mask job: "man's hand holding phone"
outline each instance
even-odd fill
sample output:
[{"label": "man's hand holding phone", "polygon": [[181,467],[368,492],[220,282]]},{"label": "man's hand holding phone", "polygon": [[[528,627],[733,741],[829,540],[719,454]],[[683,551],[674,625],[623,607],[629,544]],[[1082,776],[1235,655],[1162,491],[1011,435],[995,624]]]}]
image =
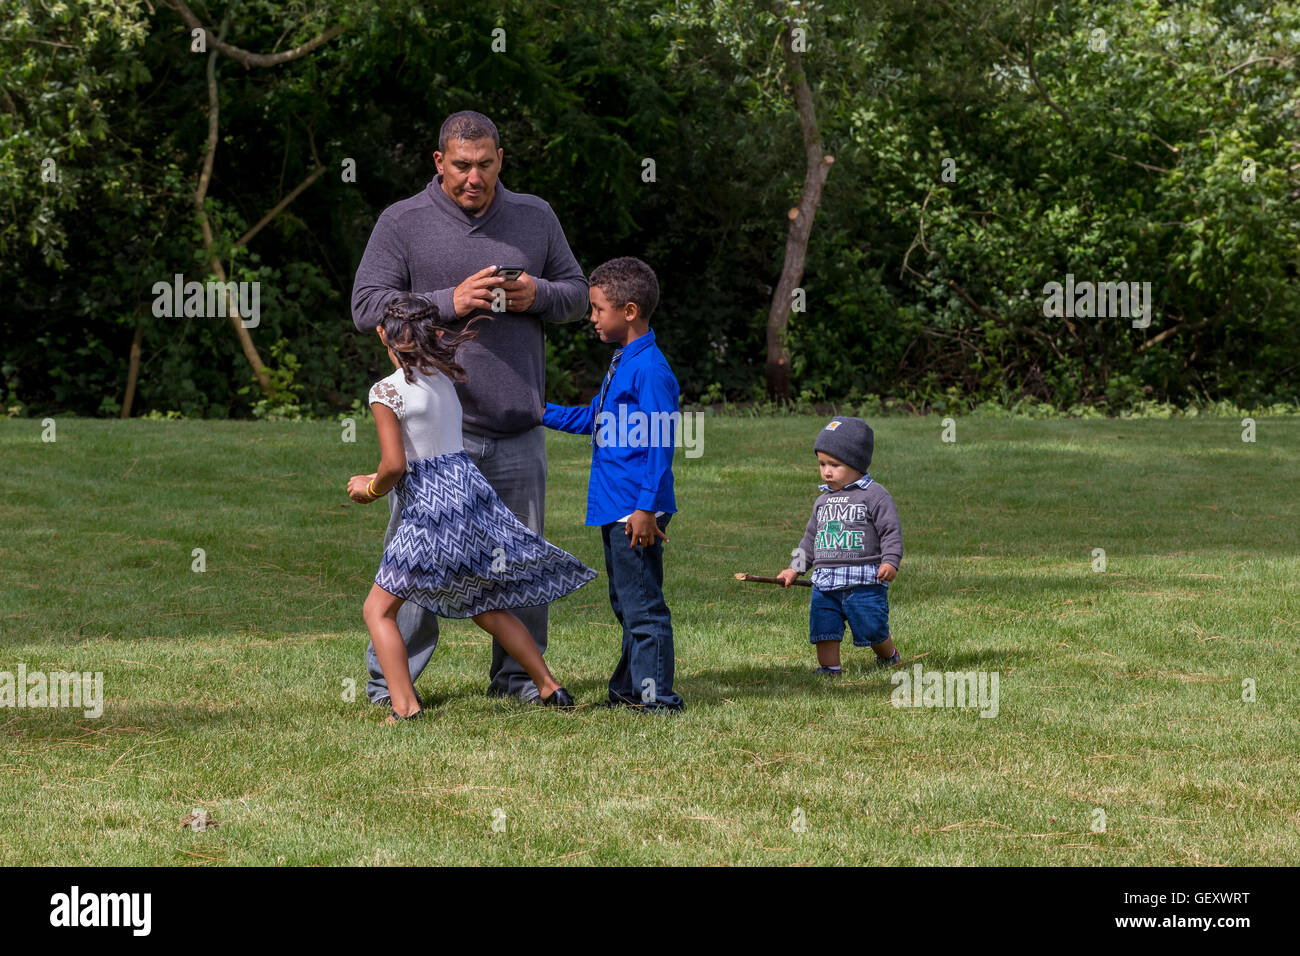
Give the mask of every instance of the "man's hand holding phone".
[{"label": "man's hand holding phone", "polygon": [[506,280],[497,275],[498,266],[489,266],[469,276],[454,289],[453,297],[456,316],[462,319],[477,310],[491,311],[494,298],[494,290],[502,286]]},{"label": "man's hand holding phone", "polygon": [[507,280],[502,286],[506,295],[506,307],[508,311],[517,312],[527,311],[533,305],[536,295],[536,287],[534,279],[523,269],[498,270]]},{"label": "man's hand holding phone", "polygon": [[531,308],[537,294],[535,282],[522,267],[510,267],[488,266],[465,279],[454,291],[454,305],[457,317],[462,318],[477,310],[490,312],[501,311],[501,307],[493,308],[494,304],[501,302],[503,295],[505,311],[521,312]]}]

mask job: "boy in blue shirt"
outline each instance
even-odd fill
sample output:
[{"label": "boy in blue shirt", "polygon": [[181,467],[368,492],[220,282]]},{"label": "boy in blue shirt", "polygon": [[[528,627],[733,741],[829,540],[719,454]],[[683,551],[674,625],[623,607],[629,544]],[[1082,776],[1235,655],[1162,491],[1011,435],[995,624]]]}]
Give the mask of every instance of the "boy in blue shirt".
[{"label": "boy in blue shirt", "polygon": [[674,655],[670,614],[663,595],[663,542],[667,541],[665,529],[676,510],[671,466],[680,418],[678,410],[679,386],[648,325],[660,295],[654,270],[637,258],[622,257],[602,264],[590,276],[591,321],[602,341],[618,346],[597,396],[586,406],[545,405],[544,426],[576,434],[593,434],[593,452],[588,495],[587,526],[600,526],[612,608],[623,629],[621,658],[609,682],[608,707],[624,705],[652,711],[681,711],[685,704],[673,689]]}]

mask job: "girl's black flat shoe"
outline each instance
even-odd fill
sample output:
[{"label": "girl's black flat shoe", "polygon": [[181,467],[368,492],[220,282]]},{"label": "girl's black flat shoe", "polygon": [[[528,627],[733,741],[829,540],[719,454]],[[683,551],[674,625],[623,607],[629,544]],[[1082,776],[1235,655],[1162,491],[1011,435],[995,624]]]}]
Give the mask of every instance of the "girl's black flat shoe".
[{"label": "girl's black flat shoe", "polygon": [[563,708],[572,708],[576,706],[575,700],[565,688],[559,687],[548,697],[542,699],[542,705]]},{"label": "girl's black flat shoe", "polygon": [[395,723],[402,721],[419,720],[423,718],[425,710],[421,709],[408,716],[404,716],[398,715],[395,711],[390,713],[383,721],[385,723]]}]

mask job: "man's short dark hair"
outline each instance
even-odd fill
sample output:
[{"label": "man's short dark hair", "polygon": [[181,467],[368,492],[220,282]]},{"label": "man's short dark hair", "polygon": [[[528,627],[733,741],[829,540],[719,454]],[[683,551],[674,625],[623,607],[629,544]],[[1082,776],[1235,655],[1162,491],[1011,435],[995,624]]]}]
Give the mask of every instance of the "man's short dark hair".
[{"label": "man's short dark hair", "polygon": [[634,302],[638,307],[641,318],[649,320],[659,302],[659,287],[655,271],[647,264],[636,257],[621,257],[606,262],[596,268],[591,274],[589,282],[591,286],[601,288],[616,308]]},{"label": "man's short dark hair", "polygon": [[440,129],[438,145],[439,151],[445,153],[450,139],[468,141],[491,138],[495,148],[500,149],[499,135],[495,124],[486,116],[478,112],[466,110],[454,113],[446,118]]}]

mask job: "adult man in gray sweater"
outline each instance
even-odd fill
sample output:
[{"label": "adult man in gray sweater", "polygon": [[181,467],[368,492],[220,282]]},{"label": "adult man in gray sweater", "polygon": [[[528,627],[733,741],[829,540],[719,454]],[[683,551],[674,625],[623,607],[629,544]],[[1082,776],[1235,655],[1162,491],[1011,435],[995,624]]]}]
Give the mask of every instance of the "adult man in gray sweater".
[{"label": "adult man in gray sweater", "polygon": [[[510,191],[498,180],[503,158],[496,126],[484,115],[466,110],[449,116],[442,126],[434,159],[438,174],[423,191],[384,210],[376,223],[357,271],[352,300],[353,321],[358,331],[373,332],[392,296],[409,290],[430,295],[442,316],[456,318],[454,329],[478,315],[477,338],[458,349],[457,357],[469,380],[456,386],[462,407],[465,449],[503,501],[526,527],[543,534],[546,469],[545,434],[542,425],[545,360],[543,322],[569,322],[586,314],[589,286],[551,207],[539,197]],[[396,618],[408,652],[413,683],[431,658],[438,639],[437,617],[408,600]],[[539,692],[525,671],[494,640],[488,694],[536,702]],[[547,644],[547,606],[514,610],[544,654]],[[370,677],[366,692],[373,703],[386,703],[388,692],[372,643],[365,654]],[[385,545],[401,523],[395,496],[390,496],[390,516]],[[523,267],[526,272],[514,281],[491,275],[497,267]]]}]

